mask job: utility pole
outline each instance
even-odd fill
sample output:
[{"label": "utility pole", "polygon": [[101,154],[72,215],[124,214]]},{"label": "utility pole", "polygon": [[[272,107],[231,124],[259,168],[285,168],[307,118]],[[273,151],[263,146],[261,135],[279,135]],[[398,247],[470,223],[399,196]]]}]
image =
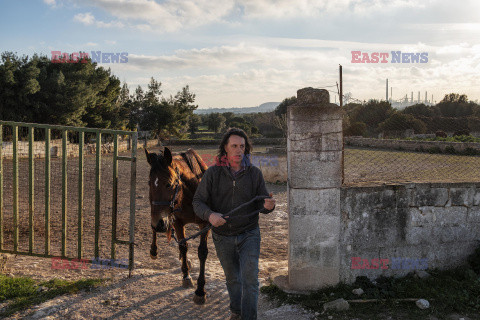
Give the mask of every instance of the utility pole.
[{"label": "utility pole", "polygon": [[388,96],[388,77],[386,80],[386,101],[388,102],[389,101]]},{"label": "utility pole", "polygon": [[342,65],[339,65],[339,76],[340,86],[339,101],[340,107],[343,107],[343,90],[342,73]]}]

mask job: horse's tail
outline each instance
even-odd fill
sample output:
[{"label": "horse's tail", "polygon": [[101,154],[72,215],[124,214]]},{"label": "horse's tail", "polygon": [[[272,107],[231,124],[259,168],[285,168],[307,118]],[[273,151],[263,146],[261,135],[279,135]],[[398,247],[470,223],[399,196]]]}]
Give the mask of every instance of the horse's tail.
[{"label": "horse's tail", "polygon": [[183,154],[186,159],[186,161],[191,170],[199,181],[202,177],[204,173],[208,168],[208,167],[205,163],[201,157],[196,151],[191,148],[190,148]]}]

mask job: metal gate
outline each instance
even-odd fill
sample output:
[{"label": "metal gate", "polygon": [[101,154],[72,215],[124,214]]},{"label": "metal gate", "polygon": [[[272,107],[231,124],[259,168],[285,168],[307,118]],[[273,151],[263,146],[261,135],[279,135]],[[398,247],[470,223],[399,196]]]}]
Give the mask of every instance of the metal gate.
[{"label": "metal gate", "polygon": [[[34,256],[66,259],[66,261],[79,260],[90,263],[110,257],[110,262],[117,261],[120,256],[128,258],[129,276],[133,270],[134,256],[134,244],[137,132],[0,121],[0,252]],[[119,199],[124,203],[118,206]],[[127,245],[122,248],[116,245]]]}]

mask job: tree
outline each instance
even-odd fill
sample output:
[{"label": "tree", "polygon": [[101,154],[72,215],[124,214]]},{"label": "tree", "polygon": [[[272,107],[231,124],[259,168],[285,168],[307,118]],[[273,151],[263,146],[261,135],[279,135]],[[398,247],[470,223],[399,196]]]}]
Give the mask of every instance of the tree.
[{"label": "tree", "polygon": [[89,60],[85,63],[54,63],[45,56],[19,57],[9,51],[1,54],[0,69],[0,103],[2,107],[0,111],[0,118],[8,120],[78,126],[86,126],[108,128],[123,128],[127,122],[121,111],[121,106],[117,101],[120,91],[120,82],[110,71],[96,65]]},{"label": "tree", "polygon": [[439,116],[440,114],[440,110],[435,106],[428,106],[422,103],[421,104],[417,104],[409,106],[408,106],[404,109],[403,109],[402,113],[407,114],[413,115],[415,117],[423,116],[424,117],[432,117]]},{"label": "tree", "polygon": [[472,102],[468,102],[467,96],[463,94],[449,93],[436,105],[444,117],[463,117],[475,115],[480,113],[480,107],[476,104]]},{"label": "tree", "polygon": [[173,109],[173,121],[167,125],[167,130],[170,134],[174,134],[178,137],[185,137],[188,128],[187,127],[188,120],[193,113],[193,111],[197,109],[199,105],[194,105],[195,98],[195,94],[191,93],[188,85],[183,87],[181,91],[177,92],[174,98],[170,98],[169,101],[172,105]]},{"label": "tree", "polygon": [[289,98],[286,98],[276,107],[275,112],[274,110],[276,116],[280,116],[284,114],[286,114],[288,106],[293,104],[296,103],[297,99],[296,96],[293,96]]},{"label": "tree", "polygon": [[394,111],[389,102],[375,100],[371,100],[367,103],[353,109],[350,115],[350,121],[353,123],[358,122],[362,122],[366,124],[367,128],[367,133],[371,135],[378,131],[378,125],[382,122],[389,118]]},{"label": "tree", "polygon": [[35,59],[30,60],[25,56],[20,58],[11,52],[5,52],[1,54],[0,77],[0,104],[2,107],[0,110],[0,117],[2,120],[25,121],[31,121],[34,117],[35,111],[32,107],[34,100],[34,96],[40,89],[40,85],[38,81],[38,76],[40,72],[38,65],[38,61]]},{"label": "tree", "polygon": [[277,137],[282,137],[283,133],[280,129],[275,126],[275,122],[278,117],[274,115],[274,111],[269,112],[260,112],[249,115],[248,119],[252,124],[252,134],[258,127],[258,133],[265,137],[270,137],[272,138]]},{"label": "tree", "polygon": [[201,122],[201,120],[200,116],[196,114],[192,114],[189,118],[188,123],[189,131],[192,135],[196,133]]},{"label": "tree", "polygon": [[441,99],[440,103],[466,103],[468,100],[467,96],[464,94],[461,95],[457,93],[449,93],[451,94],[446,94],[442,100]]},{"label": "tree", "polygon": [[425,124],[421,121],[409,114],[404,114],[397,112],[392,114],[389,118],[380,124],[379,127],[382,131],[402,131],[408,129],[413,129],[415,133],[419,134],[421,133],[425,133],[427,128]]},{"label": "tree", "polygon": [[221,114],[225,117],[226,122],[228,122],[231,118],[235,117],[235,113],[233,112],[225,112]]},{"label": "tree", "polygon": [[286,98],[278,105],[274,111],[275,116],[274,123],[275,127],[281,131],[284,138],[286,139],[287,137],[287,119],[286,115],[287,111],[287,106],[292,105],[297,102],[297,100],[296,96],[293,96],[289,98]]},{"label": "tree", "polygon": [[344,134],[346,136],[365,136],[367,131],[367,127],[365,123],[361,122],[355,122],[351,124],[345,129]]},{"label": "tree", "polygon": [[144,111],[141,123],[143,129],[151,130],[161,139],[166,139],[172,136],[182,138],[186,136],[188,120],[198,106],[193,104],[195,100],[195,94],[191,93],[188,85],[178,92],[174,97],[164,98],[159,98],[158,95],[160,86],[152,77],[150,89],[145,96],[144,105],[143,104]]},{"label": "tree", "polygon": [[225,125],[225,117],[219,113],[210,113],[208,116],[207,121],[207,125],[209,130],[213,130],[216,134],[217,133],[222,130]]}]

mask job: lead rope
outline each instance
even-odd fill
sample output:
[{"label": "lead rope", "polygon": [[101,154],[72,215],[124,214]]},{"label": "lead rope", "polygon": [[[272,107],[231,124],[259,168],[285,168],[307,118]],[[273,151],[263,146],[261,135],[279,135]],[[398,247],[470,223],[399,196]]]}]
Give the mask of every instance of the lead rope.
[{"label": "lead rope", "polygon": [[[228,216],[228,218],[223,218],[227,220],[238,218],[248,218],[255,215],[259,213],[264,209],[260,209],[256,210],[246,215],[238,216],[231,216],[232,213],[254,202],[259,200],[263,200],[267,198],[271,198],[268,196],[256,196],[251,200],[233,209],[224,215],[224,216]],[[213,227],[210,223],[208,226],[202,229],[198,232],[190,236],[179,241],[178,241],[174,235],[174,229],[172,225],[172,236],[179,245],[185,246],[187,241],[194,239],[203,234],[209,230]]]}]

